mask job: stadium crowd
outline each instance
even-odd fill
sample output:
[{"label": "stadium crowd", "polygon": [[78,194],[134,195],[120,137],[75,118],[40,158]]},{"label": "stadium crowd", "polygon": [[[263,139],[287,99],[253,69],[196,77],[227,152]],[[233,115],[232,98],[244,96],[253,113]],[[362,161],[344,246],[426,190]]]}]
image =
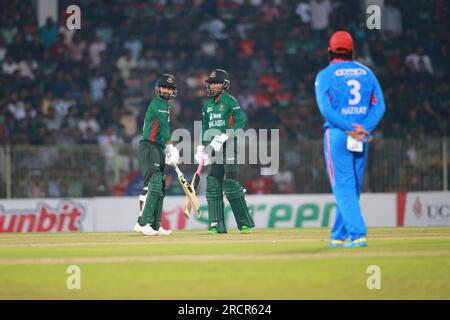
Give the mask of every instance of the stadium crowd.
[{"label": "stadium crowd", "polygon": [[[384,90],[387,111],[375,138],[399,138],[418,139],[448,135],[450,112],[449,4],[442,0],[384,1],[381,30],[367,29],[364,0],[319,0],[303,1],[257,0],[207,1],[203,0],[113,1],[99,0],[59,1],[59,23],[48,18],[45,25],[38,27],[36,8],[27,0],[0,1],[0,145],[58,145],[97,144],[106,151],[111,145],[137,143],[147,105],[153,95],[155,79],[160,73],[169,71],[177,77],[179,95],[173,105],[171,116],[172,126],[193,129],[193,121],[200,119],[200,110],[205,97],[204,81],[210,69],[219,67],[227,70],[231,77],[231,91],[248,114],[250,126],[254,128],[280,128],[280,138],[286,142],[320,139],[322,119],[314,103],[314,76],[328,63],[327,48],[328,37],[333,30],[342,29],[350,31],[355,39],[357,60],[374,69]],[[81,30],[68,30],[65,25],[66,17],[65,8],[75,2],[80,6],[82,14]],[[293,192],[293,174],[285,173],[277,179],[283,182],[262,188],[268,192]],[[249,186],[258,185],[257,181],[248,181]]]}]

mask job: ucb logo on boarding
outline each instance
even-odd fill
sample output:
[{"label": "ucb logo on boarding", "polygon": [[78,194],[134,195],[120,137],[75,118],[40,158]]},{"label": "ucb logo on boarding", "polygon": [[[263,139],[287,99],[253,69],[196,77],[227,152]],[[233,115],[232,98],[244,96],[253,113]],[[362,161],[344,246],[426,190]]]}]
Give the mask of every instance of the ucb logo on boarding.
[{"label": "ucb logo on boarding", "polygon": [[420,219],[423,215],[425,213],[428,218],[433,219],[446,218],[450,218],[450,204],[429,204],[423,205],[422,202],[419,197],[416,197],[416,198],[413,204],[412,209],[416,217]]},{"label": "ucb logo on boarding", "polygon": [[428,217],[433,219],[436,218],[450,218],[450,205],[446,204],[441,204],[439,205],[428,205],[426,209],[427,209],[427,215]]},{"label": "ucb logo on boarding", "polygon": [[45,202],[37,204],[36,208],[30,209],[18,209],[6,210],[4,207],[0,206],[0,233],[5,232],[77,232],[82,231],[81,224],[86,212],[83,206],[79,203],[68,200],[59,202],[57,206],[53,208]]}]

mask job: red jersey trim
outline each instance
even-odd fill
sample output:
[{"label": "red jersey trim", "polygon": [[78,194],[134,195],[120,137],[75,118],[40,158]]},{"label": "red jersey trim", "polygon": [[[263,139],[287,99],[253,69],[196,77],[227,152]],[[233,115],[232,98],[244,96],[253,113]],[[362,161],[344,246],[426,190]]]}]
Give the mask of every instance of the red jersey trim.
[{"label": "red jersey trim", "polygon": [[158,124],[158,120],[156,117],[155,119],[152,126],[152,130],[150,136],[148,140],[152,142],[154,142],[156,140],[156,136],[159,123]]}]

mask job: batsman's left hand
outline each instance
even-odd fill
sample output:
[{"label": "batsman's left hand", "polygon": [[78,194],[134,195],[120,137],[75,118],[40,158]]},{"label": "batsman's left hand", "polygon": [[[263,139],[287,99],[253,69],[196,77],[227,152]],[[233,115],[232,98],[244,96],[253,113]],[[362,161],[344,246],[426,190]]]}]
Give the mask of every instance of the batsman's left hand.
[{"label": "batsman's left hand", "polygon": [[212,140],[210,144],[212,148],[213,148],[215,152],[219,152],[221,150],[222,146],[229,138],[229,137],[227,134],[223,133],[220,135],[218,135]]},{"label": "batsman's left hand", "polygon": [[165,162],[167,165],[174,166],[179,163],[179,152],[177,148],[172,144],[168,144],[167,146],[166,144],[165,155]]}]

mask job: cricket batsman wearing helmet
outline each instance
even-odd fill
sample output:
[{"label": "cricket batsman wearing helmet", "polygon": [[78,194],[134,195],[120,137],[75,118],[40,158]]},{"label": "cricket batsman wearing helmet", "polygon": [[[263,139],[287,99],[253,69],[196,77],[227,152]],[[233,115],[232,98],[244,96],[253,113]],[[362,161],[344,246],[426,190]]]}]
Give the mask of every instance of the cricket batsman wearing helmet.
[{"label": "cricket batsman wearing helmet", "polygon": [[[371,70],[365,66],[353,60],[353,40],[350,34],[344,31],[338,31],[332,35],[329,45],[329,54],[331,62],[327,67],[318,73],[315,83],[315,92],[317,104],[325,120],[324,127],[324,152],[328,174],[332,190],[336,200],[337,208],[335,222],[331,232],[330,247],[358,247],[367,246],[367,230],[361,211],[359,200],[363,182],[364,171],[371,134],[381,120],[385,111],[384,97],[379,82]],[[350,242],[344,242],[349,236]]]},{"label": "cricket batsman wearing helmet", "polygon": [[149,105],[146,113],[142,136],[139,144],[138,153],[138,159],[140,167],[144,180],[144,186],[142,194],[139,196],[140,206],[140,215],[136,224],[134,230],[150,236],[159,235],[170,235],[172,231],[163,229],[161,224],[163,201],[165,194],[165,177],[164,172],[165,164],[172,165],[178,164],[179,160],[179,152],[173,145],[171,140],[170,117],[170,101],[175,98],[177,93],[175,77],[170,74],[162,74],[156,82],[155,89],[156,95]]},{"label": "cricket batsman wearing helmet", "polygon": [[[255,225],[251,216],[246,202],[243,188],[238,181],[239,177],[239,167],[237,161],[237,143],[229,143],[237,138],[233,134],[236,129],[244,129],[246,122],[246,116],[236,99],[227,92],[230,86],[230,81],[227,72],[221,69],[217,69],[211,72],[206,82],[207,95],[210,99],[203,105],[201,145],[197,147],[195,158],[197,162],[203,160],[206,165],[210,160],[205,150],[205,134],[210,130],[215,130],[217,133],[210,143],[215,156],[223,157],[221,161],[216,161],[209,166],[207,181],[206,195],[208,206],[209,228],[208,232],[212,234],[227,233],[224,216],[223,192],[225,194],[231,207],[239,229],[241,233],[249,233]],[[232,152],[226,152],[227,148],[233,148]]]}]

